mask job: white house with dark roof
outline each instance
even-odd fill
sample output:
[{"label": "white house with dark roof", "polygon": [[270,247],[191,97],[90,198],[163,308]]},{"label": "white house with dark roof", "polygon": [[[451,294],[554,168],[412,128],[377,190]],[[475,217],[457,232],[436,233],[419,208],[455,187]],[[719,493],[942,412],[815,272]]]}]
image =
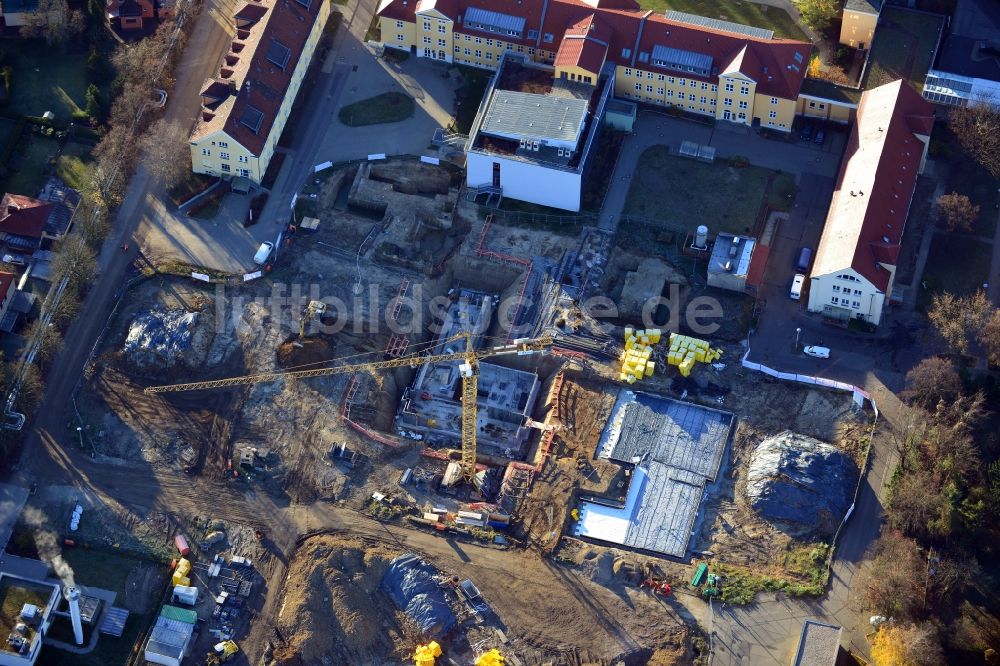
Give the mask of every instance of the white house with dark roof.
[{"label": "white house with dark roof", "polygon": [[933,107],[904,81],[898,80],[865,92],[862,96],[855,125],[851,129],[831,203],[810,276],[808,310],[838,321],[858,319],[873,325],[880,323],[884,306],[891,295],[902,238],[918,175],[922,172],[934,120]]}]

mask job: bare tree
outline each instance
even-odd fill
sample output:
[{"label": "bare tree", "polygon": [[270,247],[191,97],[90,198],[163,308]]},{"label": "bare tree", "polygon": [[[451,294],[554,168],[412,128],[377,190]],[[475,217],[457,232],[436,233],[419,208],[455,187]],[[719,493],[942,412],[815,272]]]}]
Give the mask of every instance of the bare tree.
[{"label": "bare tree", "polygon": [[906,388],[903,393],[903,397],[913,403],[926,409],[932,409],[941,401],[952,400],[962,393],[962,381],[952,362],[940,357],[932,357],[924,359],[906,374]]},{"label": "bare tree", "polygon": [[86,19],[83,13],[78,10],[70,11],[67,0],[39,0],[36,10],[28,14],[27,22],[20,30],[21,36],[27,38],[44,38],[49,45],[61,45],[82,32],[86,26]]},{"label": "bare tree", "polygon": [[165,119],[160,119],[151,125],[142,138],[143,163],[154,177],[162,180],[165,187],[169,188],[181,181],[191,169],[190,147],[188,141],[188,134],[179,122],[170,122]]},{"label": "bare tree", "polygon": [[990,97],[982,97],[963,107],[953,107],[949,113],[949,124],[964,149],[970,154],[996,179],[1000,179],[1000,109],[993,105]]},{"label": "bare tree", "polygon": [[902,620],[915,616],[922,606],[925,582],[925,560],[916,542],[894,531],[881,536],[874,544],[874,557],[863,573],[861,589],[865,607],[880,614]]},{"label": "bare tree", "polygon": [[936,202],[939,217],[949,231],[961,230],[969,232],[980,214],[980,206],[973,204],[968,196],[954,192],[939,196]]},{"label": "bare tree", "polygon": [[30,342],[40,338],[40,343],[35,358],[36,362],[42,367],[47,367],[54,359],[62,345],[62,340],[58,332],[54,326],[45,324],[40,319],[36,319],[29,326],[24,335]]},{"label": "bare tree", "polygon": [[990,363],[995,366],[1000,366],[1000,309],[995,309],[979,331],[977,337],[987,354],[987,357]]},{"label": "bare tree", "polygon": [[984,328],[994,309],[984,291],[980,290],[970,296],[959,297],[947,292],[934,295],[928,317],[932,324],[948,345],[952,352],[963,355],[968,353],[970,338]]},{"label": "bare tree", "polygon": [[76,291],[93,280],[96,272],[96,256],[94,252],[84,241],[82,237],[74,235],[69,237],[61,243],[52,264],[53,275],[58,279],[68,275],[70,284]]},{"label": "bare tree", "polygon": [[875,666],[939,666],[945,662],[938,632],[932,625],[925,623],[920,625],[892,623],[882,625],[872,640],[872,658]]}]

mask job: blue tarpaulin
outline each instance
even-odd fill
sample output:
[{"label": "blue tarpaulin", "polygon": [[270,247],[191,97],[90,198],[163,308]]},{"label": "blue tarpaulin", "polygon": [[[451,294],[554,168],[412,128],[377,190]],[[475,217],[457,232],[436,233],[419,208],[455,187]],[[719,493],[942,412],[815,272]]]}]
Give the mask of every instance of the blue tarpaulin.
[{"label": "blue tarpaulin", "polygon": [[457,621],[447,601],[445,594],[434,579],[438,572],[436,568],[412,554],[404,554],[392,561],[382,580],[381,587],[387,593],[397,606],[415,621],[426,636],[433,638],[438,638],[448,633],[455,625]]}]

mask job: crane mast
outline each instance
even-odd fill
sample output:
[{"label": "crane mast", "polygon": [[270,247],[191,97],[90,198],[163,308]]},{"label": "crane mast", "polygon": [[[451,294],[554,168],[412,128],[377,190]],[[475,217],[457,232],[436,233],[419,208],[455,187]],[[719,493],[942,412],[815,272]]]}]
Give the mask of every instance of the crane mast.
[{"label": "crane mast", "polygon": [[479,359],[506,355],[523,355],[541,352],[552,346],[554,340],[548,335],[533,339],[528,338],[516,339],[509,344],[495,346],[477,350],[473,346],[471,333],[463,333],[446,341],[453,342],[464,338],[466,348],[462,351],[442,354],[412,354],[392,359],[361,363],[336,365],[305,370],[263,373],[212,380],[146,387],[143,392],[150,394],[216,389],[270,382],[282,379],[303,379],[350,373],[366,370],[370,371],[460,360],[460,374],[462,383],[461,464],[463,480],[475,484],[476,462],[477,410]]}]

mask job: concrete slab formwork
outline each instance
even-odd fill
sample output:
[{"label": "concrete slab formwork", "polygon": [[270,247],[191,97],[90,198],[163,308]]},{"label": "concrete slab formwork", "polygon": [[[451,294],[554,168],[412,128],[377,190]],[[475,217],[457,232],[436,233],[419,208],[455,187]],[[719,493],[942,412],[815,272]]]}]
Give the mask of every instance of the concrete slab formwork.
[{"label": "concrete slab formwork", "polygon": [[[525,423],[533,408],[540,389],[539,378],[533,373],[482,362],[479,366],[478,388],[477,443],[482,453],[509,458],[522,458],[530,432]],[[461,443],[461,420],[462,416],[460,362],[454,362],[421,365],[413,384],[405,390],[396,417],[396,428],[400,436],[424,439],[430,444],[457,445]],[[489,294],[460,289],[448,310],[434,349],[437,354],[459,351],[464,347],[464,340],[454,341],[455,336],[471,333],[473,346],[478,349],[483,345],[483,333],[488,329],[495,298]]]},{"label": "concrete slab formwork", "polygon": [[572,530],[574,535],[681,558],[686,555],[689,541],[707,484],[715,480],[732,428],[734,416],[730,413],[647,394],[621,391],[598,446],[597,457],[635,466],[624,506],[589,498],[581,502],[581,517]]}]

